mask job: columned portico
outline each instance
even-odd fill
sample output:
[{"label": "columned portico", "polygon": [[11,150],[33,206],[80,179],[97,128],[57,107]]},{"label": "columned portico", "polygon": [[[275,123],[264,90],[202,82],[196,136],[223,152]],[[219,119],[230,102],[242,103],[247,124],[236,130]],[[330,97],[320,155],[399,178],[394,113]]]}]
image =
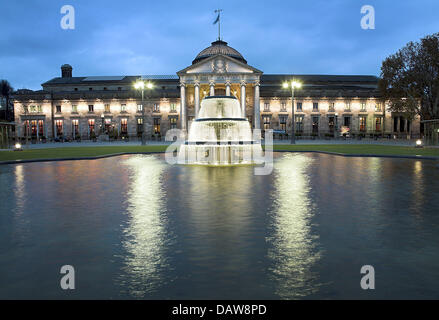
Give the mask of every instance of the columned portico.
[{"label": "columned portico", "polygon": [[209,84],[210,88],[210,96],[214,96],[215,94],[215,81],[211,80]]},{"label": "columned portico", "polygon": [[241,107],[242,117],[245,118],[246,116],[246,83],[243,79],[240,84],[241,86]]},{"label": "columned portico", "polygon": [[180,106],[181,126],[181,130],[186,131],[187,116],[186,101],[186,86],[184,82],[180,82]]},{"label": "columned portico", "polygon": [[198,118],[199,109],[200,107],[200,84],[197,80],[195,83],[194,81],[194,94],[195,114],[195,118]]},{"label": "columned portico", "polygon": [[260,83],[259,81],[255,81],[254,86],[254,128],[256,129],[260,129]]}]

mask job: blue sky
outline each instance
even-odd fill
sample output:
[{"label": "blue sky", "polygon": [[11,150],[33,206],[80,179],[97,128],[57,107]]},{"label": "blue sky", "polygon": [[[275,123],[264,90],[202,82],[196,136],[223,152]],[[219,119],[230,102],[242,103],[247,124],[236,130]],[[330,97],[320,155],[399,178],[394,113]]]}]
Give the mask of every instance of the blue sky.
[{"label": "blue sky", "polygon": [[[304,1],[288,0],[253,1],[248,0],[170,1],[129,0],[121,1],[86,0],[22,0],[12,1],[0,0],[0,79],[8,79],[15,89],[25,88],[40,89],[40,84],[60,74],[60,66],[65,63],[72,64],[74,76],[161,74],[173,74],[189,65],[199,51],[210,45],[217,38],[217,26],[212,24],[215,18],[214,8],[223,8],[222,29],[223,39],[243,54],[249,64],[267,73],[328,74],[364,74],[379,75],[382,60],[408,42],[439,31],[439,1],[435,0],[376,0],[312,0]],[[75,30],[64,30],[60,27],[61,7],[68,4],[75,8]],[[375,30],[364,30],[359,26],[362,15],[360,10],[363,5],[372,5],[375,9]]]}]

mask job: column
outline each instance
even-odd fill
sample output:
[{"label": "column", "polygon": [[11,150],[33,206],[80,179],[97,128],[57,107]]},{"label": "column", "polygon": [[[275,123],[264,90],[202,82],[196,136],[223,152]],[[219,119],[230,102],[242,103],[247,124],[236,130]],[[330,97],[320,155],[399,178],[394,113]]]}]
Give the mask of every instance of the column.
[{"label": "column", "polygon": [[226,81],[226,96],[230,96],[231,95],[231,91],[230,88],[231,90],[231,85],[230,81]]},{"label": "column", "polygon": [[199,117],[198,116],[200,105],[200,86],[199,82],[195,82],[194,85],[195,91],[194,95],[195,105],[195,119]]},{"label": "column", "polygon": [[246,116],[246,105],[245,107],[246,101],[246,83],[243,79],[240,84],[241,86],[241,109],[242,117],[245,118]]},{"label": "column", "polygon": [[209,84],[210,86],[210,96],[214,96],[215,94],[215,83],[212,79]]},{"label": "column", "polygon": [[255,82],[254,87],[254,128],[256,129],[260,129],[260,84],[259,80]]},{"label": "column", "polygon": [[185,84],[184,82],[180,82],[180,108],[181,126],[181,130],[186,131],[186,114],[187,112],[186,107]]}]

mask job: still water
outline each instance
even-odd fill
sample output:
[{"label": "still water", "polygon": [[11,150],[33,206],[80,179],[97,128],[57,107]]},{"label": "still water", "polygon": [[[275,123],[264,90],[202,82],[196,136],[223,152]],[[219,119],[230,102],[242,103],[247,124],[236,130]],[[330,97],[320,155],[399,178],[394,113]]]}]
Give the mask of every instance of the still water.
[{"label": "still water", "polygon": [[[280,154],[275,154],[274,172],[267,176],[254,176],[252,167],[208,167],[167,165],[163,156],[150,155],[124,156],[97,160],[33,163],[0,167],[0,298],[119,299],[338,299],[439,298],[439,171],[434,161],[373,158],[347,158],[321,154]],[[65,291],[60,288],[60,267],[71,264],[76,270],[76,290]],[[362,290],[360,269],[364,264],[375,267],[375,290]]]}]

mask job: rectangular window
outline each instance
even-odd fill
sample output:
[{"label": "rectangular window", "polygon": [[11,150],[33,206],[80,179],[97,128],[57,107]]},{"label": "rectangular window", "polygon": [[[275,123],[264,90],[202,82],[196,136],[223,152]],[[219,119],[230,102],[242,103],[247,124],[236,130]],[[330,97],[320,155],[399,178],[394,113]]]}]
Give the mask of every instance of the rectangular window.
[{"label": "rectangular window", "polygon": [[347,102],[345,105],[345,111],[350,112],[351,110],[351,106],[350,102]]},{"label": "rectangular window", "polygon": [[56,113],[61,113],[61,105],[57,105],[56,108]]},{"label": "rectangular window", "polygon": [[90,135],[95,132],[95,119],[89,119],[88,122],[89,131],[89,135]]},{"label": "rectangular window", "polygon": [[30,105],[30,113],[35,113],[36,111],[36,106],[32,105],[31,107]]},{"label": "rectangular window", "polygon": [[382,104],[381,103],[377,103],[375,106],[375,112],[382,112]]},{"label": "rectangular window", "polygon": [[154,103],[153,106],[153,112],[160,112],[160,105],[156,103]]},{"label": "rectangular window", "polygon": [[352,127],[351,126],[351,117],[349,116],[345,116],[343,120],[343,125],[348,128]]},{"label": "rectangular window", "polygon": [[288,110],[286,108],[286,104],[287,103],[283,102],[282,101],[280,110],[284,112]]},{"label": "rectangular window", "polygon": [[40,137],[44,136],[44,120],[38,120],[38,129],[39,135]]},{"label": "rectangular window", "polygon": [[29,107],[27,106],[23,106],[23,110],[25,114],[29,112]]},{"label": "rectangular window", "polygon": [[88,105],[88,111],[90,112],[94,112],[94,105]]},{"label": "rectangular window", "polygon": [[376,117],[375,122],[375,130],[377,131],[381,131],[382,123],[382,117]]},{"label": "rectangular window", "polygon": [[121,121],[121,134],[127,134],[127,118],[122,118]]},{"label": "rectangular window", "polygon": [[154,128],[154,132],[155,134],[159,134],[161,133],[160,128],[160,118],[154,118],[153,121]]},{"label": "rectangular window", "polygon": [[270,104],[266,102],[265,104],[264,102],[264,111],[270,111]]},{"label": "rectangular window", "polygon": [[105,104],[104,107],[104,112],[109,113],[110,113],[110,104]]},{"label": "rectangular window", "polygon": [[302,111],[302,102],[298,102],[297,101],[296,106],[297,111]]},{"label": "rectangular window", "polygon": [[36,136],[37,134],[37,121],[35,120],[31,120],[31,134],[32,136]]},{"label": "rectangular window", "polygon": [[303,127],[304,115],[296,115],[295,118],[296,122],[295,127],[295,131],[299,133],[302,133],[303,131]]},{"label": "rectangular window", "polygon": [[127,110],[126,104],[121,104],[121,112],[126,112]]},{"label": "rectangular window", "polygon": [[76,136],[79,136],[79,120],[77,119],[73,119],[72,122],[72,134],[73,138],[76,138]]},{"label": "rectangular window", "polygon": [[335,104],[336,103],[332,102],[329,104],[329,108],[328,111],[331,112],[335,112]]},{"label": "rectangular window", "polygon": [[315,102],[313,104],[313,111],[318,111],[319,109],[318,108],[318,104],[319,103]]},{"label": "rectangular window", "polygon": [[280,128],[280,130],[282,130],[286,132],[286,126],[287,120],[287,116],[279,116]]},{"label": "rectangular window", "polygon": [[361,107],[360,112],[366,112],[366,103],[361,103]]},{"label": "rectangular window", "polygon": [[367,117],[365,116],[360,116],[359,119],[359,127],[360,131],[364,132],[365,130],[366,132],[366,121]]},{"label": "rectangular window", "polygon": [[315,116],[313,117],[312,118],[312,133],[314,134],[318,134],[319,130],[319,117]]},{"label": "rectangular window", "polygon": [[335,118],[334,116],[330,116],[329,118],[328,116],[328,121],[329,131],[330,133],[334,133],[335,123]]},{"label": "rectangular window", "polygon": [[264,130],[270,129],[270,123],[271,117],[269,116],[263,116],[263,120]]},{"label": "rectangular window", "polygon": [[171,103],[170,106],[170,112],[176,112],[176,107],[175,103]]},{"label": "rectangular window", "polygon": [[108,118],[104,120],[105,128],[105,133],[108,134],[110,132],[111,128],[111,119],[108,119]]},{"label": "rectangular window", "polygon": [[138,104],[137,106],[137,110],[138,112],[142,112],[143,108],[143,105],[142,104]]},{"label": "rectangular window", "polygon": [[143,131],[143,120],[142,118],[138,118],[137,121],[137,131],[138,133],[142,133]]},{"label": "rectangular window", "polygon": [[57,137],[59,137],[63,135],[63,120],[55,120],[56,131]]},{"label": "rectangular window", "polygon": [[38,113],[42,113],[42,106],[40,105],[37,106],[37,111]]},{"label": "rectangular window", "polygon": [[78,112],[77,105],[72,105],[72,113],[77,113]]},{"label": "rectangular window", "polygon": [[177,127],[177,118],[175,117],[171,117],[170,120],[170,128],[172,129],[176,129]]}]

